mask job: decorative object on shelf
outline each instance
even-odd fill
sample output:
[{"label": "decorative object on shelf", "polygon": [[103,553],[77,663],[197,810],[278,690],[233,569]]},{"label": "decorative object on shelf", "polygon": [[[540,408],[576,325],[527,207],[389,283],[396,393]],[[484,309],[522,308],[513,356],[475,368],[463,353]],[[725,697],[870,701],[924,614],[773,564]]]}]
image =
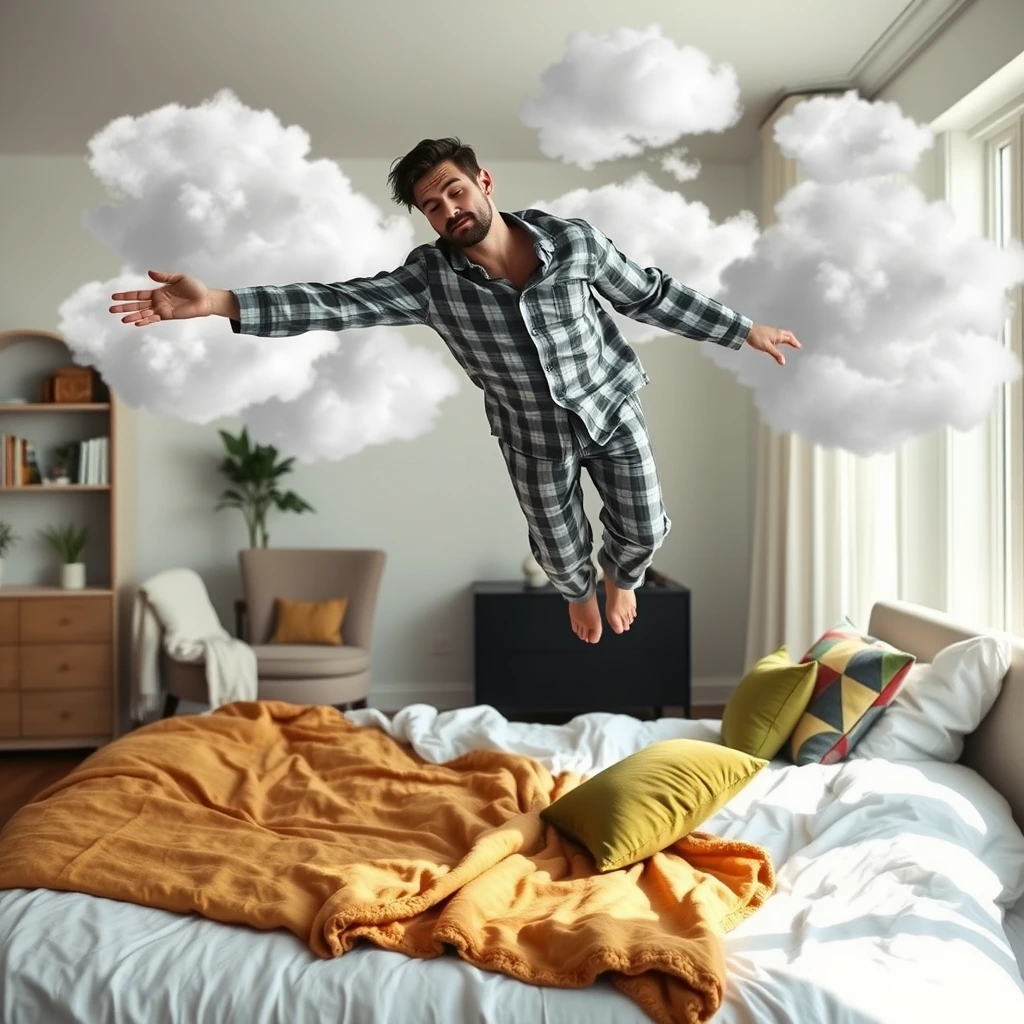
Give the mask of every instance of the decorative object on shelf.
[{"label": "decorative object on shelf", "polygon": [[91,404],[94,400],[94,370],[90,367],[71,365],[58,368],[52,376],[48,377],[44,383],[42,401],[58,404]]},{"label": "decorative object on shelf", "polygon": [[251,445],[246,427],[242,431],[237,437],[224,430],[219,431],[227,453],[219,468],[232,485],[222,493],[216,509],[237,508],[242,512],[247,526],[250,548],[267,547],[269,542],[266,519],[271,508],[286,512],[316,511],[310,505],[292,491],[280,491],[279,478],[293,471],[294,457],[278,461],[278,450],[272,445]]},{"label": "decorative object on shelf", "polygon": [[529,587],[537,588],[547,586],[549,582],[548,577],[532,553],[527,555],[522,564],[522,570],[524,577],[525,584]]},{"label": "decorative object on shelf", "polygon": [[49,527],[40,531],[63,560],[61,579],[62,588],[68,590],[80,590],[85,588],[85,564],[80,560],[88,539],[88,531],[86,527],[77,530],[72,523],[59,527]]},{"label": "decorative object on shelf", "polygon": [[4,560],[7,553],[15,544],[20,539],[14,532],[12,525],[4,521],[0,520],[0,585],[2,585],[4,564]]},{"label": "decorative object on shelf", "polygon": [[77,447],[76,443],[68,443],[56,447],[54,451],[54,457],[50,464],[48,482],[52,484],[65,485],[71,483],[71,470]]}]

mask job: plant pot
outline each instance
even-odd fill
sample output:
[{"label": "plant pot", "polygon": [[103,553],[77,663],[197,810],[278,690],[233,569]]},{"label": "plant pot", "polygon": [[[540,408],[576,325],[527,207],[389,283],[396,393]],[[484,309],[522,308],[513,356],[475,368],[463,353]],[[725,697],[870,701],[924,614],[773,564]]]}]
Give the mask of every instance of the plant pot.
[{"label": "plant pot", "polygon": [[3,580],[4,560],[1,556],[0,558],[0,585],[2,585]]},{"label": "plant pot", "polygon": [[61,576],[61,585],[63,589],[70,590],[80,590],[85,588],[85,564],[81,562],[74,563],[66,563],[62,565]]}]

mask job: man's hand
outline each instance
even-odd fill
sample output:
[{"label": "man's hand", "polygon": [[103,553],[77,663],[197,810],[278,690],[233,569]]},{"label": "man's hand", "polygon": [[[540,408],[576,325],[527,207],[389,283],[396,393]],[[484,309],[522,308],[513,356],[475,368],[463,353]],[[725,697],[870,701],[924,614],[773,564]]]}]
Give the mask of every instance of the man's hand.
[{"label": "man's hand", "polygon": [[785,357],[776,346],[785,345],[798,349],[803,347],[795,336],[790,331],[758,324],[754,324],[751,328],[745,342],[756,350],[768,353],[781,365],[785,365]]},{"label": "man's hand", "polygon": [[117,314],[126,313],[122,318],[122,323],[133,323],[138,327],[165,320],[183,319],[208,316],[216,312],[215,305],[216,294],[199,280],[186,274],[152,271],[148,273],[155,281],[164,282],[162,287],[151,290],[134,291],[115,293],[110,297],[115,300],[129,300],[125,304],[110,307],[109,312]]}]

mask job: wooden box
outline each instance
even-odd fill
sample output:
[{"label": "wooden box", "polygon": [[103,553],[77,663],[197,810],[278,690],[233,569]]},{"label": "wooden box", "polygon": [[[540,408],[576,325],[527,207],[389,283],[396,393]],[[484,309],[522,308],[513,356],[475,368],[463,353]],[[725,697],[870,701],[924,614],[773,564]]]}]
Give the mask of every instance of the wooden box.
[{"label": "wooden box", "polygon": [[43,401],[59,404],[85,404],[94,402],[94,374],[91,367],[67,366],[58,369],[52,377],[47,379],[44,389]]}]

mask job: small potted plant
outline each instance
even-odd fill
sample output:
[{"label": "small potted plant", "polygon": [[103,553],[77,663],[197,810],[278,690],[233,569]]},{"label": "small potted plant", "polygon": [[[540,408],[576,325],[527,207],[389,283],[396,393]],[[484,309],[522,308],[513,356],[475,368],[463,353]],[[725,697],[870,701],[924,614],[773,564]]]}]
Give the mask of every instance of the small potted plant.
[{"label": "small potted plant", "polygon": [[4,561],[6,554],[15,544],[19,539],[15,533],[11,524],[4,521],[0,520],[0,584],[2,584],[3,577]]},{"label": "small potted plant", "polygon": [[85,564],[80,560],[88,538],[88,528],[76,529],[72,523],[59,527],[49,527],[40,531],[61,558],[63,562],[62,566],[61,585],[63,589],[80,590],[85,587]]},{"label": "small potted plant", "polygon": [[52,483],[62,485],[71,484],[71,472],[76,460],[78,443],[69,443],[56,447],[50,467],[50,479]]},{"label": "small potted plant", "polygon": [[237,437],[223,430],[219,431],[227,454],[218,468],[232,486],[223,492],[216,508],[237,508],[242,512],[247,526],[250,548],[268,547],[267,516],[272,507],[282,511],[299,513],[315,510],[306,502],[291,490],[283,491],[279,485],[280,478],[293,471],[294,458],[278,459],[278,450],[272,445],[251,445],[247,429],[243,429]]}]

